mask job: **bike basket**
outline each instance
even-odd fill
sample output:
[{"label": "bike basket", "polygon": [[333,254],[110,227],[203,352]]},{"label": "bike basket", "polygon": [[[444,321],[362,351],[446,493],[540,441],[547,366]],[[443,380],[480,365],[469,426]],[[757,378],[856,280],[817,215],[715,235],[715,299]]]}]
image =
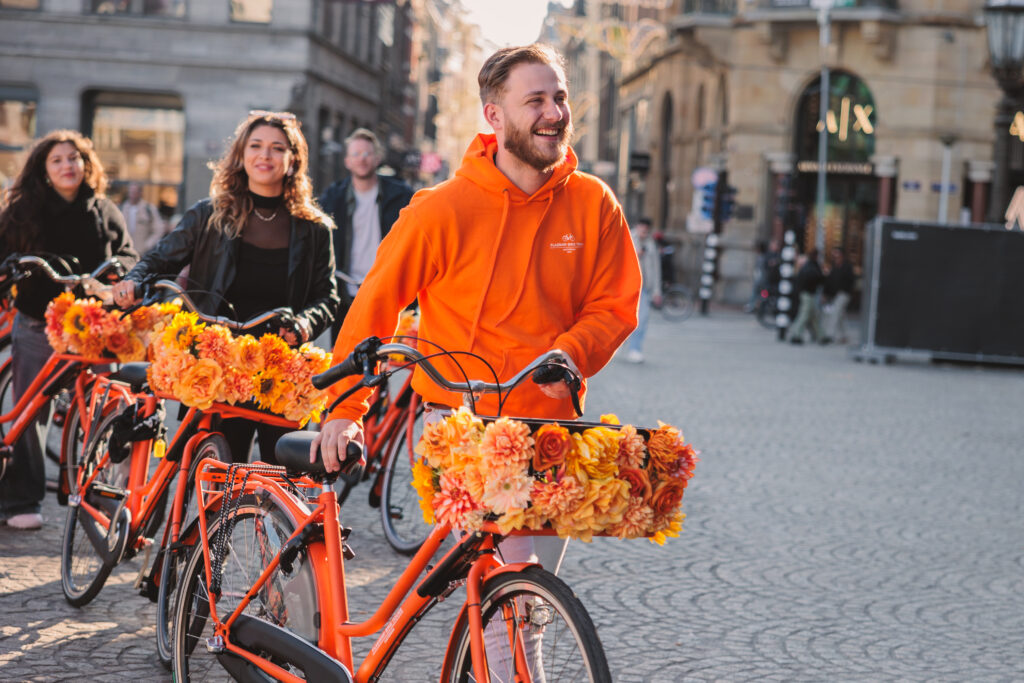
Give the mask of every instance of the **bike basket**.
[{"label": "bike basket", "polygon": [[683,517],[680,507],[684,491],[693,474],[697,455],[677,428],[663,424],[656,428],[642,428],[614,423],[561,422],[537,419],[481,418],[462,408],[437,423],[427,425],[416,451],[419,457],[413,468],[413,484],[419,493],[425,517],[465,529],[479,528],[483,522],[492,521],[504,532],[551,529],[560,536],[589,540],[594,534],[632,538],[647,537],[662,543],[665,537],[678,535]]}]

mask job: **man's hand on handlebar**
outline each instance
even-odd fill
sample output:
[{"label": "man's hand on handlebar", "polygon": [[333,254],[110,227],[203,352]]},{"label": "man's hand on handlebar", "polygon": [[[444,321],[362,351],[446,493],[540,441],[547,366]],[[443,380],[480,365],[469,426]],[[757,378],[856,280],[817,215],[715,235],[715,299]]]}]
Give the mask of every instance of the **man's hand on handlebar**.
[{"label": "man's hand on handlebar", "polygon": [[[364,439],[361,425],[344,417],[325,421],[321,430],[312,441],[310,449],[310,463],[315,463],[320,452],[325,468],[329,472],[338,472],[346,460],[346,449],[350,441],[363,445]],[[357,465],[366,465],[364,455]],[[356,463],[348,463],[348,469],[354,468]]]},{"label": "man's hand on handlebar", "polygon": [[[560,400],[570,398],[572,394],[570,387],[566,382],[564,373],[558,373],[544,372],[545,368],[539,368],[532,376],[542,393],[551,398]],[[559,349],[551,349],[562,355],[558,361],[568,369],[579,379],[580,375],[578,368],[569,355]],[[553,360],[548,363],[557,362]]]}]

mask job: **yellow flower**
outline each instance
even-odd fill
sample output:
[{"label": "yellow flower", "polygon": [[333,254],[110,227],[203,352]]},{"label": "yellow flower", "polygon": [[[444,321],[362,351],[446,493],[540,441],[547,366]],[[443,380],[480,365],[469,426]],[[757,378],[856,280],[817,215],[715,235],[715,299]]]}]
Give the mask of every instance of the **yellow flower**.
[{"label": "yellow flower", "polygon": [[196,334],[204,328],[205,324],[199,322],[197,314],[190,312],[178,312],[164,330],[161,336],[163,341],[166,345],[182,351],[188,351],[194,342]]},{"label": "yellow flower", "polygon": [[434,524],[434,516],[431,502],[436,491],[434,471],[420,460],[413,462],[413,480],[412,485],[419,494],[419,503],[423,513],[426,524]]},{"label": "yellow flower", "polygon": [[259,374],[255,380],[254,396],[253,397],[262,409],[271,409],[274,404],[287,389],[288,385],[278,371],[267,367],[264,371]]},{"label": "yellow flower", "polygon": [[649,540],[653,543],[663,546],[668,537],[678,537],[681,530],[685,514],[678,510],[665,515],[655,517],[651,530],[653,533]]}]

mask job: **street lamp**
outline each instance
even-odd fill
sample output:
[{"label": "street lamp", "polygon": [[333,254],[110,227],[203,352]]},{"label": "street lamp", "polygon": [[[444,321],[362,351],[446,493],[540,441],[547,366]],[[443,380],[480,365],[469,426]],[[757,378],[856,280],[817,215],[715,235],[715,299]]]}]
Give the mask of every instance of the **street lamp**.
[{"label": "street lamp", "polygon": [[1002,222],[1009,195],[1009,162],[1010,144],[1006,136],[1013,121],[1015,112],[1024,94],[1024,0],[989,0],[984,7],[984,15],[987,29],[990,57],[994,75],[1004,95],[998,103],[994,124],[996,134],[993,159],[995,163],[992,192],[988,220],[992,222]]}]

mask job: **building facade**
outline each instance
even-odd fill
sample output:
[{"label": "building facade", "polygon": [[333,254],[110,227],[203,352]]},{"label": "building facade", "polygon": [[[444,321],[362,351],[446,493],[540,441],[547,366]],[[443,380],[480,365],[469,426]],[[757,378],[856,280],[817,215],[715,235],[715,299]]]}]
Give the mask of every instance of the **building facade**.
[{"label": "building facade", "polygon": [[310,147],[311,174],[318,191],[342,174],[343,138],[357,126],[375,129],[402,161],[402,148],[411,144],[415,106],[409,84],[411,65],[411,10],[406,0],[390,3],[345,3],[317,0],[0,0],[0,187],[9,183],[19,167],[29,141],[55,128],[76,128],[91,136],[114,183],[114,196],[128,180],[143,183],[145,196],[170,216],[207,195],[211,173],[207,164],[221,155],[236,124],[251,110],[286,110],[297,114]]},{"label": "building facade", "polygon": [[[757,242],[781,238],[785,227],[796,227],[800,249],[817,244],[818,131],[826,130],[824,226],[826,248],[841,246],[859,263],[866,223],[877,214],[922,221],[977,222],[984,220],[992,169],[994,110],[1000,94],[989,67],[981,0],[840,0],[829,13],[828,30],[822,31],[819,12],[805,0],[678,0],[665,10],[664,28],[623,68],[619,96],[621,126],[617,188],[628,210],[648,213],[683,245],[680,265],[688,278],[697,278],[709,221],[700,215],[700,181],[708,172],[728,171],[728,183],[737,189],[735,216],[722,228],[717,298],[739,302],[747,299]],[[1024,183],[1023,154],[1013,154],[1013,185]],[[827,115],[821,121],[822,64],[828,68]]]}]

